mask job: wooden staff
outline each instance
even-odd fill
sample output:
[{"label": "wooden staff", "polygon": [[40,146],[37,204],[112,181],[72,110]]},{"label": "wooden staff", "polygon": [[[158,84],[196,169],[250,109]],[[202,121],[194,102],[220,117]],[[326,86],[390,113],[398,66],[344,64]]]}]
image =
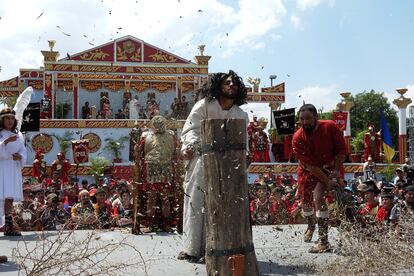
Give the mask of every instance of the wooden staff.
[{"label": "wooden staff", "polygon": [[135,144],[134,150],[134,154],[135,160],[134,171],[133,192],[133,222],[132,229],[131,233],[135,235],[142,234],[141,230],[140,229],[140,222],[138,216],[137,217],[138,211],[138,205],[139,189],[139,185],[142,181],[141,176],[141,169],[139,149],[139,141]]}]

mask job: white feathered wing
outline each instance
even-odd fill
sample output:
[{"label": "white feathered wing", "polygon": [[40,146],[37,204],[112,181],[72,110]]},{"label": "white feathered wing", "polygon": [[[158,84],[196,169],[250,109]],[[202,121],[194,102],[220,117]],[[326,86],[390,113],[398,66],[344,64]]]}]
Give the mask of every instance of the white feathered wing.
[{"label": "white feathered wing", "polygon": [[32,94],[33,94],[33,87],[29,86],[20,94],[13,109],[14,110],[16,114],[15,116],[18,123],[17,128],[20,131],[23,119],[23,113],[24,111],[27,107],[30,102]]}]

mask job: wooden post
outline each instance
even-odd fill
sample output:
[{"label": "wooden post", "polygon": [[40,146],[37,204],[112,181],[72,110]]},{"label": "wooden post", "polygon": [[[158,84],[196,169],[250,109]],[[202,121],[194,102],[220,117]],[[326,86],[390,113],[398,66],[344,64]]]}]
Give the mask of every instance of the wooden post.
[{"label": "wooden post", "polygon": [[[246,121],[241,119],[208,119],[202,121],[201,137],[206,186],[206,266],[208,275],[217,275],[221,276],[238,275],[236,270],[245,271],[243,275],[254,276],[259,275],[257,263],[249,220],[249,208],[247,178],[246,157]],[[234,267],[234,257],[240,254],[244,255],[244,267]]]}]

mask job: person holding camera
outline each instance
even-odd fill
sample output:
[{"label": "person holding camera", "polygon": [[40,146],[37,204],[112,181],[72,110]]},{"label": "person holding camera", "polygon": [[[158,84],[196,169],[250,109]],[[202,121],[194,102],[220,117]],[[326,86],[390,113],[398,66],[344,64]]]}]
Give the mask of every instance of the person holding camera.
[{"label": "person holding camera", "polygon": [[54,193],[50,193],[47,197],[47,202],[45,207],[40,217],[40,221],[42,225],[43,230],[60,230],[66,223],[69,217],[69,213],[65,211],[63,204],[59,201],[59,197]]}]

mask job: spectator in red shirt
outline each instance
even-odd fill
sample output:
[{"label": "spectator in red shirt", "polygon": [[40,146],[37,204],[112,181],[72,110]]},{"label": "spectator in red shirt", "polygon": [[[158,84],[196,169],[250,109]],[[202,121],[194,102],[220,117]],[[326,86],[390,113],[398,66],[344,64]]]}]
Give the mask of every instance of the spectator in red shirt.
[{"label": "spectator in red shirt", "polygon": [[298,186],[299,192],[302,202],[303,213],[308,222],[308,228],[305,234],[305,240],[310,241],[315,228],[312,222],[313,212],[313,204],[316,209],[316,216],[318,225],[319,239],[317,244],[308,251],[311,253],[320,253],[330,251],[328,239],[329,212],[325,200],[325,196],[334,186],[338,185],[339,178],[343,178],[343,165],[347,152],[345,141],[342,133],[333,121],[323,120],[319,120],[315,106],[311,104],[304,104],[299,111],[299,117],[301,128],[296,131],[292,141],[293,151],[299,161],[298,170]]}]

